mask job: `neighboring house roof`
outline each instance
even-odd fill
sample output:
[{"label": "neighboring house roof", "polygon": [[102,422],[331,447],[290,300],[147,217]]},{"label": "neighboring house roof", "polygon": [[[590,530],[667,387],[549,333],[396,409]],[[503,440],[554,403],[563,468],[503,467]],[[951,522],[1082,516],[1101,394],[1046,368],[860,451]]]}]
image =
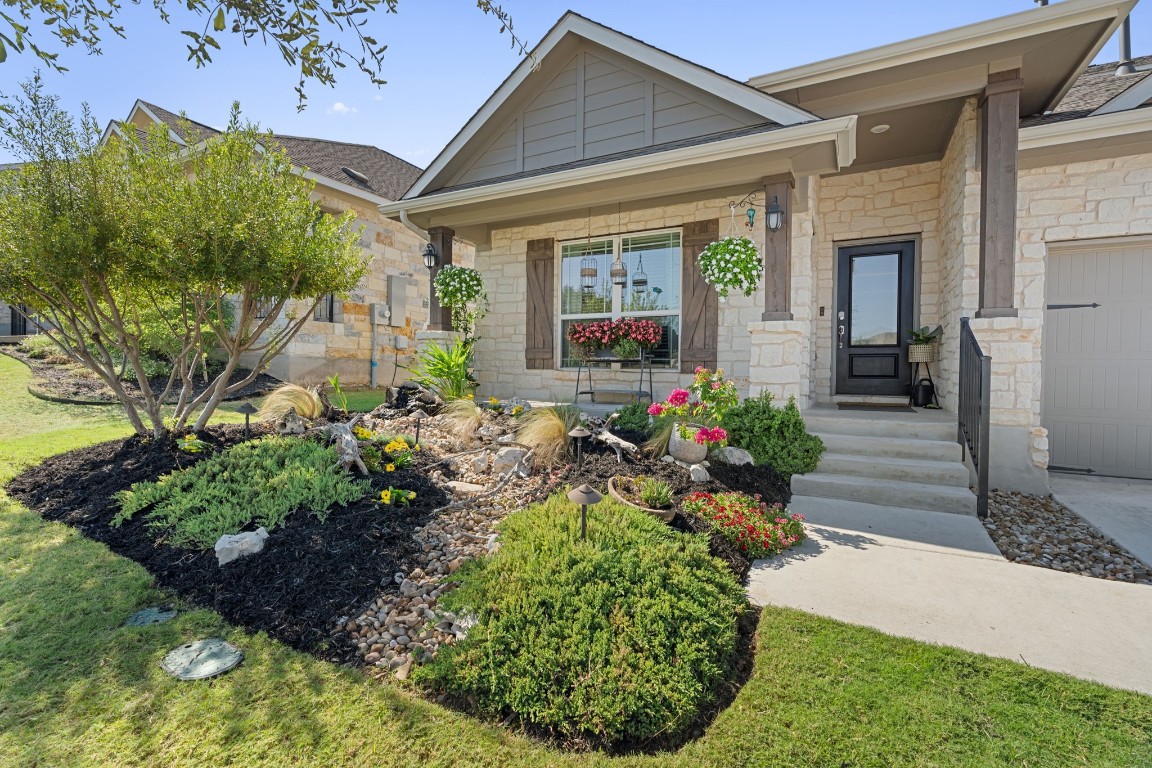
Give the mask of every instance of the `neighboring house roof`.
[{"label": "neighboring house roof", "polygon": [[[307,169],[313,174],[373,195],[390,200],[398,200],[421,174],[423,169],[375,146],[313,138],[273,134],[275,139],[285,151],[294,165]],[[157,105],[140,100],[135,105],[151,117],[165,124],[182,142],[197,142],[220,135],[220,131],[207,125],[187,118]]]},{"label": "neighboring house roof", "polygon": [[1133,59],[1138,71],[1130,75],[1116,75],[1119,61],[1089,66],[1073,84],[1065,96],[1051,112],[1024,118],[1021,122],[1021,128],[1056,123],[1091,116],[1107,104],[1139,85],[1152,74],[1152,56],[1144,56]]}]

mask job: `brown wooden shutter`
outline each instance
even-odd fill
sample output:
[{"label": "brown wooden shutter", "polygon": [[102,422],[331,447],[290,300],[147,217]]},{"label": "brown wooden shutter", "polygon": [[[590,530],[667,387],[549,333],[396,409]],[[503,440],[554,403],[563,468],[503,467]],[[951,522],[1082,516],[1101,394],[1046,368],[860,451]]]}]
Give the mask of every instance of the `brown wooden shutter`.
[{"label": "brown wooden shutter", "polygon": [[555,364],[554,335],[555,312],[554,308],[555,242],[552,238],[529,240],[527,244],[526,266],[527,282],[525,356],[527,370],[541,370],[553,368]]},{"label": "brown wooden shutter", "polygon": [[692,373],[698,365],[714,369],[717,365],[718,327],[718,298],[715,289],[704,281],[696,262],[699,255],[706,246],[719,239],[719,219],[686,223],[683,228],[682,255],[682,301],[681,312],[680,369],[682,373]]}]

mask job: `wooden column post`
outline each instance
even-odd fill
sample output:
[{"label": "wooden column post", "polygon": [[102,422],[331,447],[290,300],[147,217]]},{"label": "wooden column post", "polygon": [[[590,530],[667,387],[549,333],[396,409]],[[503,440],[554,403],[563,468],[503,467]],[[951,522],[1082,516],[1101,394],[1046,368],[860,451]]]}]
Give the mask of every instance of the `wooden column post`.
[{"label": "wooden column post", "polygon": [[1012,317],[1018,315],[1014,305],[1014,271],[1017,236],[1016,219],[1018,175],[1018,145],[1020,94],[1023,84],[1019,68],[990,74],[981,105],[981,158],[980,306],[976,317]]},{"label": "wooden column post", "polygon": [[439,260],[436,266],[430,272],[429,324],[427,329],[435,331],[452,331],[452,325],[450,312],[442,310],[432,282],[440,269],[452,263],[454,230],[441,226],[429,227],[428,233],[430,241],[439,255]]},{"label": "wooden column post", "polygon": [[791,193],[796,183],[791,173],[763,178],[766,211],[775,196],[784,213],[782,225],[775,233],[767,228],[767,215],[764,216],[764,304],[763,321],[773,321],[792,320],[791,303]]}]

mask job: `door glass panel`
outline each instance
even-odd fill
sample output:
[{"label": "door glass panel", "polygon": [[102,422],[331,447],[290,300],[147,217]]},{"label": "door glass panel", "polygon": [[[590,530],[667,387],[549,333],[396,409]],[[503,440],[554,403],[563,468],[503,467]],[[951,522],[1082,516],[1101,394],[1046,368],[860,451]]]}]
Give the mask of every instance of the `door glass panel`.
[{"label": "door glass panel", "polygon": [[851,312],[850,325],[852,346],[899,346],[899,276],[900,254],[854,255],[851,261]]}]

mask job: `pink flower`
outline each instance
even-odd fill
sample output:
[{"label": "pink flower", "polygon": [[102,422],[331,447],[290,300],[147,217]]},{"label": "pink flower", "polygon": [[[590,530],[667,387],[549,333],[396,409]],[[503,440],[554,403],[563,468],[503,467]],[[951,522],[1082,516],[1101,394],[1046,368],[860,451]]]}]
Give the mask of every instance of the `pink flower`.
[{"label": "pink flower", "polygon": [[663,413],[665,408],[663,404],[659,403],[654,403],[649,406],[647,411],[649,415],[654,416],[661,416]]},{"label": "pink flower", "polygon": [[702,372],[705,372],[707,369],[702,366],[698,366],[694,371],[694,373],[698,374]]},{"label": "pink flower", "polygon": [[678,388],[673,390],[668,396],[667,401],[672,407],[679,407],[684,405],[688,402],[690,394],[687,390]]}]

